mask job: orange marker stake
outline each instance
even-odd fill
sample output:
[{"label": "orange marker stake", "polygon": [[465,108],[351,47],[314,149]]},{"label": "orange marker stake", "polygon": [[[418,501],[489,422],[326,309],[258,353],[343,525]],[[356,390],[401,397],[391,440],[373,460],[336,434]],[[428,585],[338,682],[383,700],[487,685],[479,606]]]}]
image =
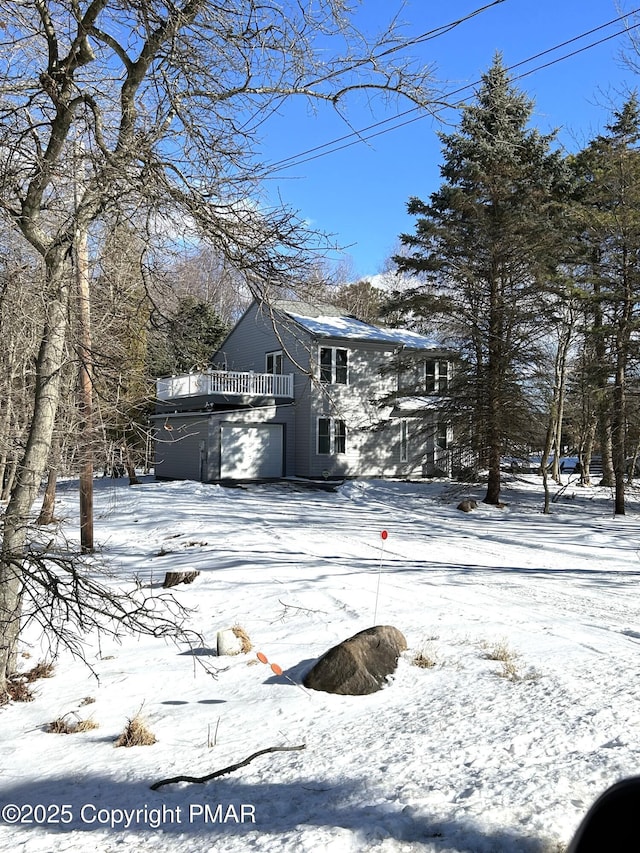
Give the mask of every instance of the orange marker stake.
[{"label": "orange marker stake", "polygon": [[375,626],[377,617],[378,603],[380,588],[380,583],[382,571],[384,544],[388,537],[388,533],[387,530],[382,530],[380,536],[381,536],[380,557],[380,563],[378,573],[377,583],[373,621]]},{"label": "orange marker stake", "polygon": [[280,666],[275,663],[270,663],[266,655],[259,651],[256,656],[260,662],[269,666],[273,673],[277,676],[284,676],[290,683],[299,688],[310,698],[308,693],[302,685],[298,684],[285,674]]},{"label": "orange marker stake", "polygon": [[283,670],[278,664],[274,663],[270,663],[266,655],[262,652],[258,652],[257,655],[258,660],[262,663],[270,666],[271,670],[278,676],[283,675]]}]

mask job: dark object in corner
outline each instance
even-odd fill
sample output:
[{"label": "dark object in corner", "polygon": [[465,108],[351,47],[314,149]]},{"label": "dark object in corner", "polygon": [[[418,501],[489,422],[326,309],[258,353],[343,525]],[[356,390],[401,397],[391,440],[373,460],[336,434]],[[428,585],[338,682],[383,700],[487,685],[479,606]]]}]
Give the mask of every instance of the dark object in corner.
[{"label": "dark object in corner", "polygon": [[606,851],[630,851],[638,848],[639,844],[640,778],[636,776],[625,779],[615,784],[604,792],[591,807],[579,827],[566,853],[606,853]]}]

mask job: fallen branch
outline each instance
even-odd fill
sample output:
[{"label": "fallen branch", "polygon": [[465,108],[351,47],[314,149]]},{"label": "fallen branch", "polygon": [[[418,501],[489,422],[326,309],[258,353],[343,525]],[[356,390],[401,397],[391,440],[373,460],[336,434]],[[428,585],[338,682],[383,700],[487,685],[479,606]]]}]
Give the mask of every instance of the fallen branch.
[{"label": "fallen branch", "polygon": [[165,785],[181,782],[198,783],[205,783],[213,779],[235,771],[247,765],[252,761],[263,754],[275,752],[301,750],[307,747],[305,743],[301,745],[288,747],[271,747],[260,750],[254,753],[244,760],[238,763],[229,766],[201,777],[185,776],[178,776],[159,781],[150,786],[151,790],[156,790]]}]

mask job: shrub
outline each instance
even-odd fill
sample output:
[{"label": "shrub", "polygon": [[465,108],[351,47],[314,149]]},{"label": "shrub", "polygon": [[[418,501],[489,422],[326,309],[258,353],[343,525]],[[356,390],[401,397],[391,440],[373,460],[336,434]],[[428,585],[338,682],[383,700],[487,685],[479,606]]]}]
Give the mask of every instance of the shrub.
[{"label": "shrub", "polygon": [[128,721],[127,725],[115,743],[115,747],[128,747],[146,745],[151,745],[156,743],[156,737],[147,727],[145,723],[139,715],[137,715]]},{"label": "shrub", "polygon": [[98,728],[98,724],[94,721],[90,719],[82,720],[71,720],[67,719],[68,715],[65,715],[48,724],[45,731],[49,733],[70,734],[89,731]]},{"label": "shrub", "polygon": [[502,642],[496,644],[490,649],[485,654],[486,659],[497,661],[507,664],[512,664],[517,655],[509,647],[503,640]]},{"label": "shrub", "polygon": [[33,691],[28,686],[27,681],[22,678],[18,677],[9,679],[7,689],[8,695],[11,701],[18,702],[32,702],[35,698]]},{"label": "shrub", "polygon": [[249,637],[245,630],[239,625],[235,625],[232,629],[233,633],[241,642],[241,653],[248,653],[253,647]]}]

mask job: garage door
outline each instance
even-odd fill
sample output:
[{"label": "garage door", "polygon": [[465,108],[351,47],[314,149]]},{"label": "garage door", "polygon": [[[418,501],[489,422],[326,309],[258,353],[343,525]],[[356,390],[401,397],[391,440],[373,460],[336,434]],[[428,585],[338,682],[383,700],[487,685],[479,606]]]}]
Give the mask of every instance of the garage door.
[{"label": "garage door", "polygon": [[221,479],[249,479],[278,478],[283,475],[283,424],[239,425],[222,424],[221,429]]}]

